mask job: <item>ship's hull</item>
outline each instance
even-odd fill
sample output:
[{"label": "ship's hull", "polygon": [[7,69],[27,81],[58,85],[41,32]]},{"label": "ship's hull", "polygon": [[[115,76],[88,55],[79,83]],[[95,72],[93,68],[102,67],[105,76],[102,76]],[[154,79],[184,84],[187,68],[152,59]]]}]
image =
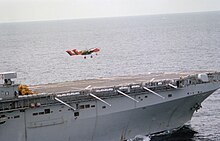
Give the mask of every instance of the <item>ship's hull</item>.
[{"label": "ship's hull", "polygon": [[[42,107],[34,109],[27,109],[24,111],[15,111],[7,114],[7,117],[13,118],[0,125],[0,133],[1,141],[38,141],[40,140],[47,141],[120,141],[126,139],[133,138],[135,135],[140,134],[145,135],[172,129],[182,126],[191,119],[194,112],[197,108],[196,105],[200,105],[200,103],[216,90],[214,86],[207,86],[210,90],[206,92],[189,95],[185,96],[188,89],[196,91],[204,86],[200,86],[192,88],[188,88],[184,90],[178,90],[172,91],[173,95],[176,94],[173,99],[162,102],[164,100],[153,95],[146,98],[145,94],[135,97],[141,101],[138,103],[122,97],[106,100],[116,106],[109,107],[97,101],[89,104],[96,104],[95,108],[87,110],[86,109],[79,111],[79,116],[74,116],[74,112],[70,110],[65,106],[59,105]],[[33,113],[40,112],[50,107],[50,113],[48,114],[33,116]],[[160,95],[166,96],[169,92],[164,92]],[[19,115],[19,118],[14,118],[14,115]]]}]

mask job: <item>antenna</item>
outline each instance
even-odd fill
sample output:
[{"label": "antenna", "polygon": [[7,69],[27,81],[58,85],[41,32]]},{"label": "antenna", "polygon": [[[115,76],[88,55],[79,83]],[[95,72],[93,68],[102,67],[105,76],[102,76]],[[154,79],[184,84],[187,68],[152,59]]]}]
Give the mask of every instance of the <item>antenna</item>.
[{"label": "antenna", "polygon": [[[109,106],[111,106],[111,104],[110,104],[97,96],[91,93],[89,93],[89,95],[102,102]],[[84,89],[87,90],[91,91],[92,87],[91,89],[91,85],[88,86]]]},{"label": "antenna", "polygon": [[177,89],[177,86],[172,85],[174,84],[169,83],[168,85],[176,89]]},{"label": "antenna", "polygon": [[142,88],[156,95],[157,96],[162,98],[164,99],[166,98],[157,93],[153,91],[146,87],[144,87]]},{"label": "antenna", "polygon": [[117,92],[123,95],[136,102],[140,102],[139,101],[128,95],[119,90],[117,90]]},{"label": "antenna", "polygon": [[70,108],[75,111],[76,109],[65,102],[56,97],[54,99],[59,102]]},{"label": "antenna", "polygon": [[109,106],[111,106],[111,104],[110,104],[98,97],[91,93],[89,95],[104,103],[108,105]]}]

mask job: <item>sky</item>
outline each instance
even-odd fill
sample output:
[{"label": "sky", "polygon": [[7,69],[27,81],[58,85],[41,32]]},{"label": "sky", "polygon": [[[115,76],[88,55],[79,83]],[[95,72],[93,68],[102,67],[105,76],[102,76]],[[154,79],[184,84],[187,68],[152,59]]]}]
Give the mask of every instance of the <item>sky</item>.
[{"label": "sky", "polygon": [[192,12],[211,11],[220,11],[220,0],[0,0],[0,22],[7,22],[30,21],[52,20],[73,19],[86,18],[109,17],[125,16],[144,15],[155,14],[178,13]]}]

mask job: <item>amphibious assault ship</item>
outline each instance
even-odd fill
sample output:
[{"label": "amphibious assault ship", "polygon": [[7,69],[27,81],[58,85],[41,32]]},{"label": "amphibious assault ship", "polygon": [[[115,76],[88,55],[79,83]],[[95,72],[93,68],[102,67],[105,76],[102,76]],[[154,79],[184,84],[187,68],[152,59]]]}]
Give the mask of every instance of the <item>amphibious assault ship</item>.
[{"label": "amphibious assault ship", "polygon": [[170,131],[180,127],[190,120],[194,112],[201,108],[201,103],[210,95],[220,87],[220,72],[215,72],[196,71],[192,72],[168,73],[151,73],[143,75],[127,76],[81,80],[69,82],[29,86],[29,88],[16,84],[11,80],[17,77],[17,74],[13,72],[1,73],[0,78],[3,82],[0,86],[0,140],[3,141],[91,141],[122,141],[133,137],[138,134],[147,135],[165,131]]}]

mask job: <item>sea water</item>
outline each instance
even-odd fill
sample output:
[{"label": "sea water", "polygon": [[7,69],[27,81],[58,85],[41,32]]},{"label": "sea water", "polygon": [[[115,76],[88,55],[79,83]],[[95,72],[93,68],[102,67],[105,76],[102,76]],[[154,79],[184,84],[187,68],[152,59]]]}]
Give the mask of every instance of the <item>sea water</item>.
[{"label": "sea water", "polygon": [[[150,72],[170,72],[200,70],[213,70],[220,71],[220,12],[208,12],[204,13],[195,13],[145,16],[92,19],[86,19],[55,21],[27,22],[13,23],[0,23],[0,72],[10,71],[14,71],[18,73],[18,83],[31,85],[58,82],[87,79],[101,77],[107,77],[123,75],[142,74]],[[202,104],[203,108],[193,115],[193,119],[177,132],[167,135],[152,137],[151,140],[172,140],[215,141],[220,140],[220,109],[218,105],[220,101],[220,92],[218,91],[212,95]],[[75,49],[83,50],[88,48],[98,47],[101,51],[91,59],[89,55],[85,60],[82,56],[70,56],[64,51]],[[141,139],[146,141],[146,138]]]}]

